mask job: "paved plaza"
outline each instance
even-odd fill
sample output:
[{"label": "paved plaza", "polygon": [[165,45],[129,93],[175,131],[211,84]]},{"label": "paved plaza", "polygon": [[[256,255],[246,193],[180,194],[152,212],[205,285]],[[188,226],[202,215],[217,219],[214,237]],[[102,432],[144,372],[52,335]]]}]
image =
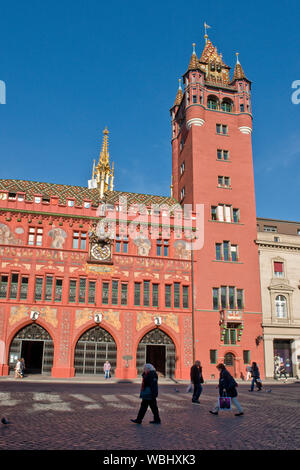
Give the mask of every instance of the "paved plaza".
[{"label": "paved plaza", "polygon": [[244,416],[234,417],[235,411],[221,413],[217,416],[210,415],[209,411],[216,402],[217,394],[216,384],[205,384],[200,400],[201,405],[192,405],[191,394],[186,392],[186,384],[166,383],[160,384],[158,402],[162,425],[148,424],[153,415],[148,411],[142,425],[132,424],[130,419],[136,417],[140,402],[139,395],[140,383],[127,383],[114,381],[105,383],[79,383],[71,380],[64,382],[46,381],[7,380],[0,378],[0,415],[7,417],[11,424],[0,426],[0,450],[161,450],[295,450],[300,448],[300,382],[285,384],[266,384],[262,392],[249,393],[249,383],[241,383],[238,388],[240,402],[244,409]]}]

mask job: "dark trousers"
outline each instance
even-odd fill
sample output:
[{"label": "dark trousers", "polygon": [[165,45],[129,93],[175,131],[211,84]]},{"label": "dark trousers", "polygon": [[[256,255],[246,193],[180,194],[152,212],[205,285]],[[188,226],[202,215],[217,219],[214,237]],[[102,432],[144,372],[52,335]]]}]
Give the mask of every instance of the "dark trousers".
[{"label": "dark trousers", "polygon": [[194,385],[194,389],[193,394],[192,401],[197,401],[199,398],[201,394],[202,390],[202,385],[199,383],[195,383]]},{"label": "dark trousers", "polygon": [[160,422],[160,420],[157,403],[156,398],[155,398],[151,400],[147,400],[143,399],[138,413],[137,420],[138,421],[142,422],[149,405],[154,417],[154,421],[159,422]]}]

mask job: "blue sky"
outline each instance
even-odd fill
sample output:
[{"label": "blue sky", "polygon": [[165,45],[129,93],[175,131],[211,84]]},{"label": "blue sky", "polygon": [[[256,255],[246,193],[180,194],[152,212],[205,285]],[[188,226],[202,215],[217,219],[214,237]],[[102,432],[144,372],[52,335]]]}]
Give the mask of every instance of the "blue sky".
[{"label": "blue sky", "polygon": [[299,28],[300,12],[299,1],[277,1],[225,2],[220,0],[179,2],[178,0],[124,1],[105,2],[92,0],[78,1],[23,1],[5,2],[0,0],[0,79],[7,84],[7,105],[0,105],[0,134],[1,178],[15,178],[86,186],[91,174],[93,158],[98,158],[102,142],[102,131],[106,125],[110,132],[110,156],[115,162],[115,190],[169,195],[171,168],[171,133],[169,109],[173,105],[179,79],[186,70],[192,51],[192,43],[196,42],[196,52],[199,57],[204,46],[203,22],[207,22],[212,28],[208,30],[210,39],[222,54],[225,62],[234,68],[236,50],[248,78],[253,81],[252,96],[254,120],[253,147],[257,216],[300,221],[299,200],[300,160],[300,106],[292,103],[292,82],[300,79],[300,41]]}]

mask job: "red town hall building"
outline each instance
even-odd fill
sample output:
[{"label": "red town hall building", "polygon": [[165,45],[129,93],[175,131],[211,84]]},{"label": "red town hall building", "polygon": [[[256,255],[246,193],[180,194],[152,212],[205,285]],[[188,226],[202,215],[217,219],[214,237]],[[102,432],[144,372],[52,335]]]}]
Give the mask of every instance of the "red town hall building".
[{"label": "red town hall building", "polygon": [[263,373],[262,322],[255,203],[251,135],[252,128],[251,83],[246,77],[238,60],[231,80],[230,70],[206,35],[205,46],[199,59],[194,49],[171,111],[172,133],[172,174],[171,197],[129,193],[114,190],[114,168],[110,165],[108,147],[108,132],[105,128],[102,150],[87,187],[72,186],[17,180],[0,180],[0,375],[7,375],[13,370],[18,356],[25,359],[27,372],[46,374],[56,377],[103,374],[103,364],[108,358],[115,378],[136,378],[141,372],[145,361],[153,363],[161,375],[178,379],[188,379],[193,360],[201,360],[205,379],[216,378],[216,364],[222,360],[237,378],[242,378],[250,361],[257,361]]}]

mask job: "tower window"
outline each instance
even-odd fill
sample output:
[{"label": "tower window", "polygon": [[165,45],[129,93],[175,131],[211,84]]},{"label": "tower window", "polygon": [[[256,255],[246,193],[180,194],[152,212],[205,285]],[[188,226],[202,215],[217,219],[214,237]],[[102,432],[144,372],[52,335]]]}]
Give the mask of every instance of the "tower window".
[{"label": "tower window", "polygon": [[227,135],[228,133],[228,126],[226,125],[220,124],[216,124],[216,130],[217,134],[222,135]]},{"label": "tower window", "polygon": [[209,97],[207,101],[207,105],[208,109],[217,110],[219,107],[219,103],[217,99],[218,98],[213,97]]}]

